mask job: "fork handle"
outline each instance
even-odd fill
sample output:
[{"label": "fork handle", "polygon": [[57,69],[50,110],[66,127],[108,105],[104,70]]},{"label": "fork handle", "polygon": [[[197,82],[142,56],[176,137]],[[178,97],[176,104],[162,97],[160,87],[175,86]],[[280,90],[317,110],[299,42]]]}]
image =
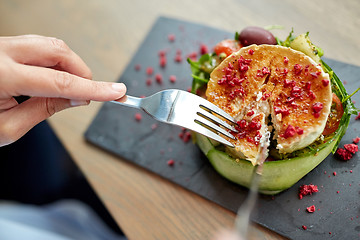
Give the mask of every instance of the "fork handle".
[{"label": "fork handle", "polygon": [[121,98],[110,102],[126,106],[140,109],[141,107],[141,98],[133,97],[134,96],[125,95],[125,96]]}]

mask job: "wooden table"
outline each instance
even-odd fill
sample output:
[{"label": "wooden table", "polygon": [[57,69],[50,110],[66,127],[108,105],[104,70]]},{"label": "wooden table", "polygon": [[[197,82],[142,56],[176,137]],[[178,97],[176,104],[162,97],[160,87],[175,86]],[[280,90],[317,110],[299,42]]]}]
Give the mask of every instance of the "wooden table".
[{"label": "wooden table", "polygon": [[[31,33],[57,37],[62,39],[76,52],[81,56],[90,67],[96,80],[115,81],[120,75],[159,15],[178,18],[232,31],[240,30],[249,25],[266,26],[270,24],[281,24],[286,29],[274,33],[281,37],[285,37],[293,26],[298,34],[309,30],[314,43],[320,43],[325,52],[324,56],[360,66],[360,2],[355,0],[331,1],[324,0],[312,1],[292,1],[272,0],[244,1],[228,0],[220,1],[212,0],[202,1],[184,0],[175,2],[162,0],[145,1],[139,0],[126,1],[112,0],[69,0],[61,1],[34,0],[30,1],[12,0],[0,0],[0,35],[17,35]],[[100,108],[101,103],[93,102],[90,106],[67,110],[57,114],[49,120],[58,136],[121,228],[130,239],[210,239],[218,229],[233,226],[234,214],[190,192],[159,177],[88,144],[84,140],[83,134]],[[253,239],[282,239],[278,235],[253,223]]]}]

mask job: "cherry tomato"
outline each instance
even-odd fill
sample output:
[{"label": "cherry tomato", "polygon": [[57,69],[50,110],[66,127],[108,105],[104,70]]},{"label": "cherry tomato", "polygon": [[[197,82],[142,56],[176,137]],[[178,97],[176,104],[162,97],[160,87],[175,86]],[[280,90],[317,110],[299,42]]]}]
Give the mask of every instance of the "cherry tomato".
[{"label": "cherry tomato", "polygon": [[239,42],[240,41],[238,41],[231,39],[227,39],[220,42],[215,46],[214,51],[217,55],[220,55],[221,53],[225,53],[227,57],[228,56],[232,54],[232,53],[237,51],[240,50],[241,46]]},{"label": "cherry tomato", "polygon": [[340,121],[342,117],[344,112],[342,104],[340,100],[336,95],[334,92],[332,98],[332,103],[330,113],[324,130],[322,134],[326,136],[327,135],[329,135],[333,133],[338,129]]}]

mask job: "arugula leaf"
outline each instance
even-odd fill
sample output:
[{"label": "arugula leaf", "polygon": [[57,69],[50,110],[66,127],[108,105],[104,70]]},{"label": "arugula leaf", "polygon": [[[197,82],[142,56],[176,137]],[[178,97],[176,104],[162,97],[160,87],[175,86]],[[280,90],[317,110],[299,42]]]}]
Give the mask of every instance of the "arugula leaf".
[{"label": "arugula leaf", "polygon": [[348,100],[350,98],[357,92],[360,90],[360,87],[358,88],[351,94],[346,97],[342,102],[344,102]]},{"label": "arugula leaf", "polygon": [[197,74],[198,71],[200,71],[200,63],[198,62],[193,61],[189,58],[188,57],[187,61],[190,65],[191,70],[193,74]]},{"label": "arugula leaf", "polygon": [[210,74],[213,70],[218,64],[219,63],[218,56],[215,55],[217,54],[203,54],[198,61],[192,61],[192,60],[188,58],[187,60],[190,65],[193,79],[192,88],[191,93],[196,93],[199,88],[201,88],[207,84],[210,78]]},{"label": "arugula leaf", "polygon": [[234,40],[239,41],[239,34],[240,36],[239,32],[236,31],[235,33]]},{"label": "arugula leaf", "polygon": [[277,43],[277,44],[282,46],[289,47],[290,47],[290,43],[295,39],[295,35],[294,37],[293,34],[294,32],[293,27],[289,34],[287,38],[286,37],[285,41],[282,41],[277,38],[276,37]]},{"label": "arugula leaf", "polygon": [[275,37],[277,44],[278,45],[282,45],[282,41],[279,39],[281,38]]}]

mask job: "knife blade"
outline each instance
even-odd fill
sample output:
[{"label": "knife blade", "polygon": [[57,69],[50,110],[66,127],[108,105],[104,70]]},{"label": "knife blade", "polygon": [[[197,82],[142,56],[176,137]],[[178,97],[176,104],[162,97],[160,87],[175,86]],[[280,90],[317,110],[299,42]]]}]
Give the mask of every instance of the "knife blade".
[{"label": "knife blade", "polygon": [[265,141],[261,144],[259,157],[257,163],[254,168],[251,178],[251,183],[250,187],[249,192],[245,200],[240,206],[237,212],[237,215],[235,219],[235,230],[239,236],[239,237],[244,239],[248,239],[248,231],[250,222],[250,218],[253,211],[255,207],[258,196],[258,190],[262,172],[263,170],[263,163],[265,162],[267,155],[267,150],[269,145],[270,133],[269,131],[265,136]]}]

